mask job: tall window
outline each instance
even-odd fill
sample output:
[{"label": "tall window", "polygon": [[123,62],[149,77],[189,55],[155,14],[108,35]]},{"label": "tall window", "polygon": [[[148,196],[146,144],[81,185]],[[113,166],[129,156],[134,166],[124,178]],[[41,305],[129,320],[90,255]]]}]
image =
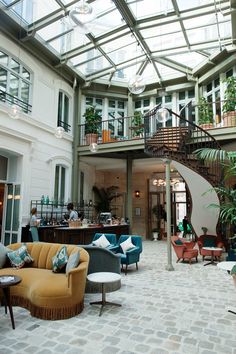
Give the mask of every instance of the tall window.
[{"label": "tall window", "polygon": [[69,118],[69,98],[64,92],[60,91],[59,93],[58,106],[58,121],[57,125],[62,127],[64,128],[66,132],[70,131]]},{"label": "tall window", "polygon": [[55,171],[55,175],[54,194],[54,198],[55,202],[59,202],[64,203],[65,199],[65,187],[66,173],[66,169],[64,166],[60,165],[56,165]]},{"label": "tall window", "polygon": [[124,123],[124,119],[126,112],[125,102],[120,100],[109,100],[108,103],[108,117],[109,121],[108,126],[109,124],[109,129],[113,135],[118,136],[124,136],[124,128],[125,130]]},{"label": "tall window", "polygon": [[31,109],[30,102],[30,98],[32,83],[32,74],[23,65],[19,60],[12,57],[8,55],[2,51],[0,51],[0,100],[9,103],[13,104],[17,104],[27,114]]},{"label": "tall window", "polygon": [[[157,97],[156,100],[156,105],[161,104],[162,109],[163,108],[167,108],[172,109],[172,95],[162,95],[164,96]],[[156,125],[161,126],[172,126],[172,121],[170,118],[169,120],[161,122],[160,122]]]},{"label": "tall window", "polygon": [[221,121],[221,106],[220,87],[220,78],[218,77],[212,81],[207,84],[204,88],[205,94],[204,96],[206,97],[208,102],[212,107],[213,113],[213,117],[215,117],[215,121],[216,125],[220,123]]},{"label": "tall window", "polygon": [[[195,110],[193,107],[193,106],[192,102],[195,96],[194,89],[194,88],[187,90],[179,91],[177,97],[178,107],[178,111],[181,116],[182,117],[189,121],[194,122],[195,120]],[[184,123],[182,120],[182,125],[184,125]]]}]

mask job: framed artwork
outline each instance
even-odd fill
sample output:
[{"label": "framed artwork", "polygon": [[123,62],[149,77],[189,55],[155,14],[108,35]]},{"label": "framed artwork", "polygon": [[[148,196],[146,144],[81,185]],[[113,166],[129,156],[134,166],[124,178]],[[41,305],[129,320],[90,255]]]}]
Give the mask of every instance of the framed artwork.
[{"label": "framed artwork", "polygon": [[137,207],[135,209],[135,216],[141,216],[141,208]]}]

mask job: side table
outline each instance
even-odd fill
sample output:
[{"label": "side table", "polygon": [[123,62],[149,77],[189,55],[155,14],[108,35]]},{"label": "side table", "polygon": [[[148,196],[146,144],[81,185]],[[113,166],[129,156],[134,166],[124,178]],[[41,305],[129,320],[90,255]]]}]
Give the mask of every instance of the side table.
[{"label": "side table", "polygon": [[115,282],[121,279],[121,275],[116,273],[110,272],[95,272],[97,273],[92,273],[87,276],[87,279],[91,282],[96,283],[100,283],[102,286],[102,301],[90,302],[91,305],[96,304],[102,305],[101,306],[101,307],[99,315],[100,317],[102,314],[102,312],[105,305],[121,306],[121,304],[119,304],[111,302],[106,301],[106,298],[105,285],[108,284]]},{"label": "side table", "polygon": [[3,291],[4,298],[5,304],[5,313],[7,313],[7,307],[8,307],[10,315],[12,326],[13,329],[15,329],[15,326],[13,313],[10,296],[10,287],[16,285],[21,282],[22,279],[18,276],[10,275],[3,275],[1,276],[0,277],[0,287]]},{"label": "side table", "polygon": [[222,251],[222,248],[216,247],[202,247],[202,249],[209,251],[211,251],[211,261],[203,265],[206,266],[210,264],[216,265],[216,262],[214,260],[214,251]]}]

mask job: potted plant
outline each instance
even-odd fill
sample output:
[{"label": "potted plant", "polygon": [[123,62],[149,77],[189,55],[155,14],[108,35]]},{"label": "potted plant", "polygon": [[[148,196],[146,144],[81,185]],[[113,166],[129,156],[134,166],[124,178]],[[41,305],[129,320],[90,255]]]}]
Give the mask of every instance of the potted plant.
[{"label": "potted plant", "polygon": [[101,121],[101,117],[97,111],[95,106],[91,106],[87,107],[83,117],[85,117],[85,132],[86,142],[88,145],[92,143],[97,143],[98,138],[98,134],[100,126]]},{"label": "potted plant", "polygon": [[132,121],[132,125],[133,135],[135,137],[143,137],[144,130],[143,123],[142,112],[138,111],[135,111],[134,114]]},{"label": "potted plant", "polygon": [[223,118],[224,126],[235,126],[236,124],[236,77],[232,76],[223,81],[226,83],[226,88],[224,94],[224,103],[222,108],[223,110]]},{"label": "potted plant", "polygon": [[205,97],[201,97],[199,101],[198,110],[199,113],[198,118],[198,124],[201,128],[206,129],[212,128],[213,126],[213,112],[211,104],[209,104],[209,103]]},{"label": "potted plant", "polygon": [[[223,184],[213,188],[219,196],[220,202],[219,204],[211,204],[208,206],[219,209],[219,220],[222,224],[229,225],[234,229],[236,225],[236,190],[234,185],[228,184]],[[225,181],[229,180],[230,182],[236,175],[236,151],[228,151],[216,149],[207,148],[203,148],[195,151],[196,156],[200,159],[208,161],[216,161],[220,160],[225,171],[224,176]],[[229,254],[228,256],[228,260],[231,260]]]}]

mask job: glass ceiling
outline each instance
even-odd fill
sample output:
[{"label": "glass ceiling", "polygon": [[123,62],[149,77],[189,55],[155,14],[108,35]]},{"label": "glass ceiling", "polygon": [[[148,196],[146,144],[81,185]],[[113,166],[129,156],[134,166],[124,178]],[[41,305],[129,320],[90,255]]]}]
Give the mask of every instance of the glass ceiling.
[{"label": "glass ceiling", "polygon": [[[110,0],[72,0],[0,0],[0,11],[3,11],[26,30],[27,36],[33,36],[50,51],[57,55],[61,62],[65,62],[86,82],[96,81],[114,83],[118,81],[127,85],[130,78],[135,74],[142,74],[147,83],[158,83],[175,78],[192,76],[195,67],[208,60],[212,53],[227,50],[233,43],[232,35],[231,6],[230,0]],[[80,13],[80,5],[83,10],[87,4],[92,12],[88,14]]]}]

